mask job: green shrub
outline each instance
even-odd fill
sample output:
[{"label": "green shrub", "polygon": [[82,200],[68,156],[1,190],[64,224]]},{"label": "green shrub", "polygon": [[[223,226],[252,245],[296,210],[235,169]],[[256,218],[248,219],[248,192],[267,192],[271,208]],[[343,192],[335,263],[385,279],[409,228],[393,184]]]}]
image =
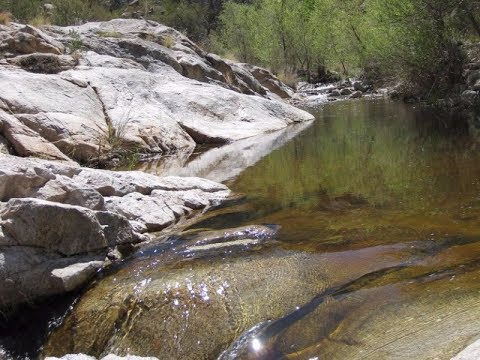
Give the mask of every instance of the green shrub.
[{"label": "green shrub", "polygon": [[84,45],[80,35],[79,33],[73,30],[70,30],[68,34],[70,38],[70,39],[67,46],[68,49],[70,54],[74,54],[79,52],[84,49]]}]

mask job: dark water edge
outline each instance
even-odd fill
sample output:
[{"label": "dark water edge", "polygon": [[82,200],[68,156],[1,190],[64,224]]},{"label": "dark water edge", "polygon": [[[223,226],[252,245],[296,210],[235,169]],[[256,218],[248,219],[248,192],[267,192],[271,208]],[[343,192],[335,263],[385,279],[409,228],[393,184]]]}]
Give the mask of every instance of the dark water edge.
[{"label": "dark water edge", "polygon": [[[15,315],[7,317],[0,314],[0,359],[4,359],[26,360],[35,359],[40,349],[43,345],[47,338],[49,331],[59,325],[67,312],[74,304],[80,293],[76,292],[65,295],[52,297],[34,304],[27,304],[19,305],[15,310]],[[1,349],[6,353],[2,354]]]},{"label": "dark water edge", "polygon": [[[194,224],[190,229],[219,229],[255,223],[281,224],[282,228],[279,237],[282,248],[294,251],[335,252],[410,241],[421,241],[431,245],[439,253],[449,247],[480,244],[480,144],[475,123],[462,116],[440,114],[413,106],[376,100],[331,104],[316,110],[317,121],[290,136],[288,130],[279,137],[272,136],[270,147],[253,150],[255,162],[246,164],[234,177],[226,176],[230,163],[226,163],[215,173],[216,160],[210,164],[201,159],[210,152],[218,152],[215,159],[222,155],[222,148],[197,151],[182,164],[169,169],[167,165],[140,164],[140,169],[160,174],[170,174],[183,168],[185,175],[202,175],[223,181],[235,191],[246,195],[239,208],[223,210]],[[45,339],[49,330],[55,326],[79,295],[74,294],[55,298],[33,306],[19,309],[17,317],[0,320],[0,348],[8,350],[12,359],[34,358]],[[251,143],[245,142],[245,147],[236,148],[252,150]],[[432,254],[429,246],[417,250]],[[223,154],[229,154],[233,150],[227,148]]]}]

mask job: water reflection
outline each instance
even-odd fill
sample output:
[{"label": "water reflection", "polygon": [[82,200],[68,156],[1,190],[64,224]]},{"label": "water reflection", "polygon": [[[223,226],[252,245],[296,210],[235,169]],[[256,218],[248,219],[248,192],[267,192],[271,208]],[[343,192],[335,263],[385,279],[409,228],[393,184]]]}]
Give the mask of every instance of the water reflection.
[{"label": "water reflection", "polygon": [[409,240],[420,238],[436,238],[460,234],[468,236],[478,234],[480,213],[480,152],[475,138],[471,137],[465,122],[451,117],[439,118],[437,114],[408,106],[379,100],[342,103],[326,106],[318,111],[315,124],[284,146],[265,157],[254,166],[248,168],[233,181],[228,183],[232,190],[246,194],[249,211],[241,216],[222,216],[201,226],[220,227],[252,222],[277,223],[283,226],[282,238],[290,243],[305,242],[312,246],[321,242],[325,247],[337,244],[348,246],[363,241],[371,242],[376,237],[379,243],[402,236]]},{"label": "water reflection", "polygon": [[196,151],[193,155],[189,153],[182,157],[181,160],[172,161],[169,157],[163,157],[155,161],[147,162],[139,165],[135,170],[138,170],[163,176],[171,175],[180,176],[197,176],[209,179],[218,182],[222,182],[233,179],[248,167],[252,166],[264,157],[274,150],[282,146],[304,130],[312,125],[312,121],[293,125],[285,129],[265,134],[236,141],[232,143],[219,147],[209,149],[205,151],[201,148]]},{"label": "water reflection", "polygon": [[[356,101],[335,104],[319,110],[317,122],[296,137],[272,135],[273,152],[268,155],[250,140],[236,152],[222,151],[206,157],[208,166],[190,166],[205,174],[225,180],[233,190],[245,194],[244,200],[230,208],[218,209],[181,236],[170,238],[171,246],[152,245],[111,276],[107,276],[88,291],[62,326],[53,333],[46,347],[46,353],[86,352],[98,356],[113,349],[120,353],[132,351],[161,358],[280,359],[448,359],[480,335],[480,157],[476,137],[472,136],[466,123],[452,117],[438,118],[436,114],[404,105],[382,101]],[[259,231],[260,227],[205,232],[206,228],[231,228],[254,223],[275,224],[280,226],[266,227],[255,238],[250,230]],[[240,175],[231,177],[225,168],[243,169]],[[214,164],[229,164],[216,174]]]}]

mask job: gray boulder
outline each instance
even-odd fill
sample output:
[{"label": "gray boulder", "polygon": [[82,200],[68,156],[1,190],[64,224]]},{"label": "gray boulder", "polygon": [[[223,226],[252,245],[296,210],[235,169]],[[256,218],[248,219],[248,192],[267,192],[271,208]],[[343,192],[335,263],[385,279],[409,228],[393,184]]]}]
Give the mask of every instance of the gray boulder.
[{"label": "gray boulder", "polygon": [[462,101],[467,104],[470,105],[472,105],[479,101],[480,97],[480,96],[479,92],[472,90],[466,90],[462,93],[461,97]]},{"label": "gray boulder", "polygon": [[353,83],[353,87],[354,91],[366,92],[367,88],[361,81],[356,81],[354,82]]},{"label": "gray boulder", "polygon": [[361,98],[363,95],[362,91],[354,91],[350,96],[352,99]]},{"label": "gray boulder", "polygon": [[0,108],[0,119],[1,129],[4,137],[12,146],[16,154],[23,156],[36,156],[48,159],[57,160],[70,160],[67,156],[60,151],[57,147],[34,131],[13,116],[7,113]]},{"label": "gray boulder", "polygon": [[478,80],[473,84],[472,89],[475,91],[480,91],[480,79]]},{"label": "gray boulder", "polygon": [[293,96],[294,92],[290,87],[283,83],[269,71],[266,69],[248,64],[244,63],[239,65],[250,72],[260,84],[274,94],[278,96],[283,99],[288,99]]},{"label": "gray boulder", "polygon": [[18,55],[36,53],[48,53],[60,55],[64,52],[64,46],[58,41],[41,30],[28,25],[12,24],[9,27],[0,32],[0,58],[10,57]]},{"label": "gray boulder", "polygon": [[91,278],[92,278],[95,272],[100,269],[104,266],[104,262],[100,261],[93,261],[85,263],[77,263],[73,264],[61,269],[55,269],[51,271],[51,275],[55,278],[60,280],[63,286],[63,289],[67,292],[72,291],[78,288],[87,282]]},{"label": "gray boulder", "polygon": [[[0,86],[5,90],[0,93],[0,99],[11,114],[7,124],[13,123],[13,118],[19,120],[20,124],[14,128],[11,124],[11,133],[4,135],[14,145],[15,149],[24,147],[32,153],[19,154],[24,156],[33,155],[38,151],[30,145],[31,138],[43,139],[65,158],[67,154],[76,159],[86,161],[98,155],[100,147],[109,149],[108,137],[109,131],[101,102],[92,86],[83,87],[54,75],[34,74],[16,70],[17,71],[0,71]],[[18,133],[16,142],[10,140],[9,136],[13,138]],[[6,113],[0,113],[2,119],[6,117]]]},{"label": "gray boulder", "polygon": [[45,160],[21,158],[9,155],[0,155],[0,277],[0,309],[23,302],[33,301],[46,296],[68,292],[85,285],[105,263],[105,258],[118,258],[132,250],[134,244],[148,240],[149,236],[138,233],[159,230],[177,223],[184,217],[218,204],[229,196],[230,192],[226,186],[205,179],[172,177],[163,178],[138,172],[118,172],[89,169]]},{"label": "gray boulder", "polygon": [[340,90],[338,89],[334,89],[329,93],[329,97],[338,97],[342,95]]},{"label": "gray boulder", "polygon": [[344,96],[347,96],[352,94],[353,93],[351,89],[349,88],[342,88],[344,89],[340,90],[340,94]]},{"label": "gray boulder", "polygon": [[44,249],[47,251],[59,253],[65,256],[69,256],[102,249],[108,246],[100,224],[92,210],[76,206],[62,204],[36,199],[27,198],[25,199],[11,199],[7,204],[2,214],[2,220],[1,224],[4,234],[11,239],[11,243],[15,246],[26,246]]},{"label": "gray boulder", "polygon": [[32,302],[41,298],[57,294],[62,294],[84,285],[94,274],[96,270],[104,265],[105,256],[100,253],[84,255],[77,255],[66,257],[56,253],[47,251],[45,249],[26,246],[8,246],[3,244],[0,248],[0,309],[5,310],[10,309],[19,303]]}]

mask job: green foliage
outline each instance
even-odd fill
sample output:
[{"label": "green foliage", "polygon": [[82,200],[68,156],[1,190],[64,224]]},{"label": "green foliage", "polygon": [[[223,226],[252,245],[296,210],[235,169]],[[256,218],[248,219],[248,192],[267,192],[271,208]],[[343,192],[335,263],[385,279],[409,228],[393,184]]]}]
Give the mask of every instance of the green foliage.
[{"label": "green foliage", "polygon": [[7,10],[11,12],[15,18],[23,20],[29,19],[33,19],[40,11],[42,2],[39,0],[0,0],[0,9]]},{"label": "green foliage", "polygon": [[226,50],[234,53],[241,61],[254,62],[269,67],[278,72],[283,71],[306,70],[308,74],[313,71],[322,72],[326,66],[341,71],[346,74],[350,72],[348,65],[357,63],[362,45],[359,41],[357,23],[361,21],[353,1],[340,2],[336,0],[259,0],[253,4],[240,4],[229,2],[225,5],[224,10],[220,17],[221,28],[214,34],[212,43],[220,50]]},{"label": "green foliage", "polygon": [[461,76],[461,68],[462,56],[455,41],[456,30],[450,23],[451,15],[455,8],[455,2],[446,0],[395,0],[389,1],[387,6],[382,0],[370,0],[368,10],[369,21],[370,25],[367,32],[371,40],[367,43],[366,54],[366,60],[378,62],[380,73],[388,75],[394,78],[404,80],[413,87],[412,95],[416,96],[415,92],[426,92],[430,96],[442,94],[458,82]]},{"label": "green foliage", "polygon": [[41,0],[0,0],[0,9],[9,10],[18,21],[26,22],[30,22],[34,19],[40,19],[43,17],[53,24],[60,25],[70,25],[93,20],[105,20],[110,19],[116,14],[109,11],[105,5],[105,2],[100,0],[51,0],[47,2],[53,4],[55,8],[52,14],[46,14],[42,6],[47,1]]},{"label": "green foliage", "polygon": [[[480,0],[254,0],[141,0],[135,5],[129,6],[118,0],[48,0],[56,9],[50,13],[43,9],[44,0],[0,0],[0,9],[11,13],[16,21],[30,22],[39,25],[49,24],[68,25],[89,21],[111,19],[125,12],[131,16],[154,20],[181,31],[194,40],[214,51],[235,59],[268,67],[278,74],[299,74],[310,80],[332,70],[347,76],[362,74],[373,81],[381,79],[391,84],[404,83],[404,91],[416,97],[439,98],[452,89],[461,77],[462,55],[458,46],[459,41],[478,41],[480,34]],[[165,46],[173,46],[172,40],[166,39]],[[115,34],[99,34],[104,37]]]},{"label": "green foliage", "polygon": [[105,7],[103,4],[97,1],[71,0],[67,1],[63,0],[52,0],[51,3],[55,6],[55,10],[53,14],[53,23],[60,25],[69,25],[83,22],[84,21],[91,21],[96,20],[98,21],[111,19],[112,15]]},{"label": "green foliage", "polygon": [[79,51],[83,50],[84,47],[83,42],[81,38],[79,33],[73,30],[70,30],[69,33],[70,40],[67,47],[70,53],[70,54],[74,54],[79,52]]},{"label": "green foliage", "polygon": [[462,55],[458,46],[458,40],[477,39],[480,34],[480,1],[476,0],[367,0],[258,0],[250,4],[241,4],[234,2],[227,2],[220,17],[220,27],[211,38],[216,51],[230,54],[242,61],[252,62],[269,67],[276,72],[301,70],[309,75],[315,72],[320,73],[327,68],[348,75],[363,74],[373,80],[384,79],[392,83],[401,82],[410,88],[411,96],[439,97],[449,91],[461,78]]},{"label": "green foliage", "polygon": [[[208,30],[207,15],[207,7],[199,3],[193,3],[190,1],[184,0],[176,1],[171,0],[161,2],[161,5],[149,7],[147,6],[146,17],[172,27],[184,33],[195,41],[199,41],[206,38]],[[145,3],[149,2],[144,0]]]}]

